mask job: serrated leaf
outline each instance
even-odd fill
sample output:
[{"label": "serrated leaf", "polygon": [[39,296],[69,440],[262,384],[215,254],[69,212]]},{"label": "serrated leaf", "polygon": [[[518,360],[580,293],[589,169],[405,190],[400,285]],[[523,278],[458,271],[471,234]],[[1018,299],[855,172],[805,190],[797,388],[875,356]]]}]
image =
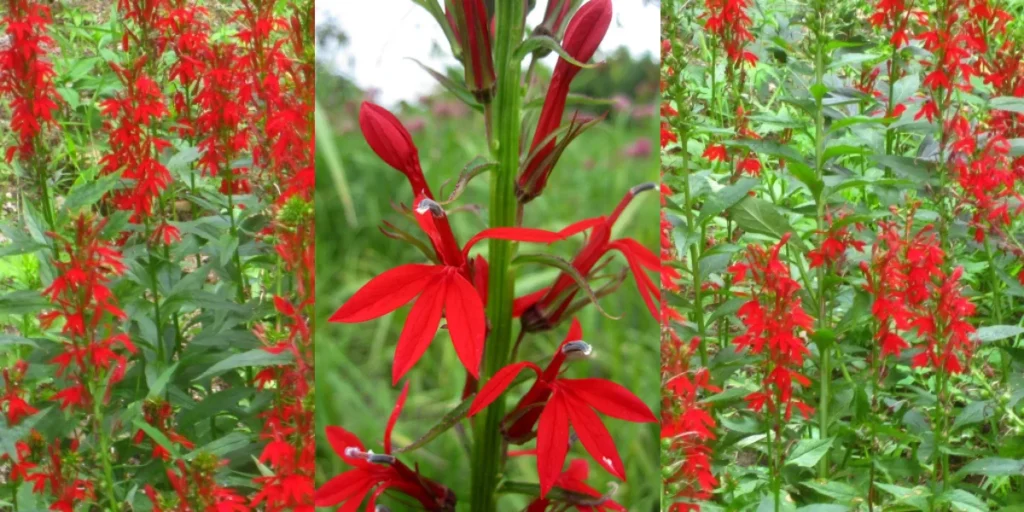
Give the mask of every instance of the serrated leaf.
[{"label": "serrated leaf", "polygon": [[203,380],[207,378],[219,375],[227,371],[239,368],[252,367],[262,367],[289,364],[293,362],[292,355],[286,352],[278,354],[273,354],[261,348],[248,351],[232,355],[218,362],[193,379],[195,381]]},{"label": "serrated leaf", "polygon": [[894,106],[902,103],[908,99],[920,89],[920,77],[915,73],[910,73],[896,81],[893,85],[893,92],[892,103]]},{"label": "serrated leaf", "polygon": [[825,439],[804,439],[798,442],[790,452],[785,463],[787,465],[794,465],[807,468],[815,466],[827,452],[833,443],[835,438],[829,438]]},{"label": "serrated leaf", "polygon": [[952,428],[954,431],[961,427],[974,424],[979,423],[988,419],[995,413],[995,409],[990,400],[979,400],[970,403],[961,410],[954,421]]},{"label": "serrated leaf", "polygon": [[31,290],[20,290],[0,296],[0,315],[4,314],[15,315],[30,315],[38,313],[50,306],[49,302],[39,291]]},{"label": "serrated leaf", "polygon": [[743,178],[736,183],[725,187],[720,190],[709,195],[701,209],[697,218],[696,224],[700,225],[706,220],[718,215],[730,208],[740,201],[749,196],[749,192],[762,181],[758,179],[748,178]]}]

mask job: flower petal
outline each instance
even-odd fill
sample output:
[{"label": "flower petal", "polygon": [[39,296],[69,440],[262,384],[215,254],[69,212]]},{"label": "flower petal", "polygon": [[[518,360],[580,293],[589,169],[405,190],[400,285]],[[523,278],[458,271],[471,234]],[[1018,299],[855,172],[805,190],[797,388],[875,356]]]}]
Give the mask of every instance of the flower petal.
[{"label": "flower petal", "polygon": [[610,243],[609,247],[620,251],[625,256],[636,282],[642,298],[654,318],[659,318],[659,308],[656,302],[660,302],[660,289],[646,273],[641,259],[632,252],[628,245],[622,243],[624,240],[617,240]]},{"label": "flower petal", "polygon": [[[363,498],[372,488],[376,483],[371,474],[359,469],[353,469],[331,479],[316,490],[314,497],[315,506],[322,507],[334,506],[346,502],[345,509],[354,510],[361,503]],[[356,507],[351,507],[353,502]]]},{"label": "flower petal", "polygon": [[409,382],[406,381],[389,418],[384,434],[384,454],[392,454],[391,436],[392,432],[395,425],[405,403],[409,388]]},{"label": "flower petal", "polygon": [[364,445],[361,442],[355,435],[339,426],[327,426],[325,431],[328,441],[335,453],[347,463],[354,466],[362,466],[365,461],[348,457],[345,454],[346,449],[352,447],[356,448],[361,451],[365,451]]},{"label": "flower petal", "polygon": [[448,279],[447,290],[445,296],[445,316],[450,336],[458,357],[468,372],[475,378],[479,379],[479,368],[483,353],[486,333],[486,318],[483,304],[477,291],[471,283],[459,274],[453,272]]},{"label": "flower petal", "polygon": [[645,423],[656,422],[656,417],[647,405],[626,388],[614,382],[598,378],[586,378],[582,379],[560,379],[559,385],[568,389],[594,409],[608,416],[633,422]]},{"label": "flower petal", "polygon": [[396,384],[421,357],[428,347],[435,335],[440,322],[447,280],[442,277],[437,277],[427,285],[411,310],[399,339],[396,349],[393,368],[393,384]]},{"label": "flower petal", "polygon": [[573,429],[586,450],[594,459],[601,466],[614,476],[624,481],[626,480],[623,464],[610,434],[598,415],[594,412],[586,402],[569,391],[564,395],[569,418]]},{"label": "flower petal", "polygon": [[539,375],[541,369],[533,363],[527,361],[511,364],[504,367],[497,371],[486,383],[477,394],[467,415],[471,417],[483,410],[502,394],[515,379],[518,374],[525,368],[529,368]]},{"label": "flower petal", "polygon": [[540,416],[537,433],[537,465],[540,487],[541,498],[545,497],[555,484],[562,470],[569,446],[569,419],[561,392],[556,391],[547,402]]},{"label": "flower petal", "polygon": [[329,318],[329,322],[352,323],[361,322],[376,318],[388,313],[407,303],[422,292],[429,280],[443,269],[439,266],[420,264],[407,264],[388,270],[369,281]]}]

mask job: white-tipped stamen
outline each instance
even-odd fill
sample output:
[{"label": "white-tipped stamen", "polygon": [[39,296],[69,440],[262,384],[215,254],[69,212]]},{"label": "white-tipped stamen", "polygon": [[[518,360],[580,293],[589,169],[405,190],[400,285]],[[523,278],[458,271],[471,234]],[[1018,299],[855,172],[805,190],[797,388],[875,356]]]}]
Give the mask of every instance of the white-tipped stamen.
[{"label": "white-tipped stamen", "polygon": [[570,360],[588,358],[593,352],[593,347],[588,343],[582,340],[578,340],[574,341],[568,342],[562,346],[561,352]]},{"label": "white-tipped stamen", "polygon": [[445,216],[444,208],[440,204],[433,200],[428,198],[425,198],[420,201],[416,209],[416,213],[421,214],[427,213],[428,211],[436,218],[441,218]]},{"label": "white-tipped stamen", "polygon": [[648,182],[632,187],[630,190],[630,194],[634,196],[640,193],[657,188],[657,184],[653,182]]},{"label": "white-tipped stamen", "polygon": [[392,464],[397,460],[394,456],[387,454],[375,454],[372,450],[364,451],[359,450],[357,447],[347,447],[344,452],[345,456],[350,458],[361,459],[374,464],[384,464],[388,465]]}]

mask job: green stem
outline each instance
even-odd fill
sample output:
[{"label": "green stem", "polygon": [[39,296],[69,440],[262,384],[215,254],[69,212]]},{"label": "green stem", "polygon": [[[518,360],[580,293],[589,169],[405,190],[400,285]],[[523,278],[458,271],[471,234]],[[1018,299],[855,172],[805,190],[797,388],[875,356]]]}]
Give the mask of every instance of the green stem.
[{"label": "green stem", "polygon": [[[819,428],[821,439],[827,439],[830,419],[829,409],[831,396],[831,377],[832,373],[831,348],[819,346],[820,362]],[[815,171],[818,184],[823,180],[823,172],[825,145],[825,136],[823,106],[823,96],[816,94],[815,133]],[[823,86],[824,70],[824,47],[826,43],[825,24],[826,13],[823,3],[818,3],[816,13],[817,19],[815,49],[815,86]],[[818,310],[816,326],[818,330],[828,329],[827,290],[825,279],[825,265],[820,265],[817,269],[817,300]],[[821,192],[815,192],[817,240],[819,249],[823,244],[825,239],[825,204]],[[823,479],[828,478],[829,468],[829,458],[827,450],[819,465],[819,477]]]},{"label": "green stem", "polygon": [[[103,398],[106,392],[105,386],[98,383],[96,387],[99,392],[93,391],[93,415],[99,437],[99,457],[103,469],[104,487],[108,502],[106,511],[115,512],[120,512],[121,507],[116,495],[113,472],[113,466],[110,457],[110,444],[109,433],[103,424]],[[96,376],[101,377],[98,370]],[[103,378],[102,382],[106,382],[107,378]]]},{"label": "green stem", "polygon": [[[518,172],[521,98],[520,91],[521,65],[514,57],[514,49],[523,37],[523,1],[506,0],[497,3],[496,66],[498,72],[494,114],[498,167],[492,176],[490,203],[490,227],[511,227],[516,223],[517,201],[515,191],[515,179]],[[511,242],[492,239],[489,243],[489,293],[488,316],[491,322],[490,338],[485,351],[482,379],[487,379],[508,363],[512,346],[512,305],[514,298],[514,281],[510,269],[514,249]],[[496,490],[503,463],[501,424],[505,411],[504,397],[499,397],[475,423],[472,462],[472,482],[471,511],[476,512],[491,512],[496,510]]]},{"label": "green stem", "polygon": [[246,300],[244,276],[244,270],[240,256],[240,247],[241,243],[234,214],[234,204],[233,193],[229,192],[227,195],[228,207],[228,214],[230,222],[230,233],[232,238],[238,240],[234,250],[233,259],[236,270],[237,299],[239,304],[244,304]]},{"label": "green stem", "polygon": [[158,359],[162,364],[167,363],[165,345],[163,338],[163,330],[162,317],[160,305],[160,298],[158,276],[151,240],[152,233],[148,215],[144,219],[144,234],[145,238],[144,242],[147,250],[147,269],[152,287],[155,322],[157,333],[157,351]]}]

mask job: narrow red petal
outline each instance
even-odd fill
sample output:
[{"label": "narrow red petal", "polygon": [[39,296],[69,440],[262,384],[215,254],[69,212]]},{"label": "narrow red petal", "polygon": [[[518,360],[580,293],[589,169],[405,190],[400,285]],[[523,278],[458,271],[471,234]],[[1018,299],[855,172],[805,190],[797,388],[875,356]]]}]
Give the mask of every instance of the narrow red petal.
[{"label": "narrow red petal", "polygon": [[391,434],[403,407],[405,403],[409,388],[409,382],[406,381],[393,409],[386,426],[384,434],[384,454],[392,454]]},{"label": "narrow red petal", "polygon": [[538,243],[548,244],[563,240],[582,230],[569,232],[563,231],[559,232],[555,232],[534,228],[504,227],[498,227],[496,228],[489,228],[480,232],[468,241],[463,248],[463,253],[467,255],[474,244],[486,239],[495,239],[519,242]]},{"label": "narrow red petal", "polygon": [[448,279],[447,292],[445,298],[445,317],[447,322],[448,330],[458,357],[468,372],[475,378],[479,379],[479,368],[483,353],[486,333],[486,317],[483,304],[477,291],[471,283],[459,274],[453,272]]},{"label": "narrow red petal", "polygon": [[367,473],[361,470],[355,469],[343,473],[331,479],[315,491],[314,502],[317,507],[326,507],[338,505],[344,502],[360,504],[365,495],[374,485],[372,477]]},{"label": "narrow red petal", "polygon": [[518,318],[538,301],[548,292],[549,288],[544,288],[537,291],[515,299],[513,303],[513,318]]},{"label": "narrow red petal", "polygon": [[609,244],[610,248],[618,249],[625,257],[632,273],[635,279],[642,298],[654,318],[659,318],[659,308],[657,304],[660,300],[660,289],[646,273],[643,265],[627,246],[621,244],[622,240],[617,240]]},{"label": "narrow red petal", "polygon": [[598,411],[608,416],[633,422],[648,423],[657,421],[655,415],[647,405],[626,388],[614,382],[597,378],[586,378],[582,379],[561,379],[558,384],[568,389]]},{"label": "narrow red petal", "polygon": [[626,477],[623,464],[610,434],[599,417],[584,400],[576,396],[570,391],[564,395],[565,404],[571,424],[576,434],[586,450],[596,462],[614,476],[624,481]]},{"label": "narrow red petal", "polygon": [[659,257],[649,249],[635,240],[630,238],[622,238],[612,242],[613,245],[617,244],[622,246],[622,250],[631,252],[641,264],[645,268],[649,270],[659,270],[661,265]]},{"label": "narrow red petal", "polygon": [[382,316],[409,302],[421,292],[431,278],[443,269],[439,266],[420,264],[407,264],[389,270],[372,279],[358,291],[340,308],[329,318],[329,322],[354,323],[361,322]]},{"label": "narrow red petal", "polygon": [[329,443],[336,454],[351,465],[360,466],[363,461],[357,459],[353,459],[344,455],[347,448],[354,447],[364,452],[364,446],[358,438],[350,432],[338,426],[327,426],[325,432]]},{"label": "narrow red petal", "polygon": [[439,276],[427,284],[411,310],[399,339],[396,349],[393,368],[393,384],[396,384],[421,357],[436,334],[440,322],[447,280]]},{"label": "narrow red petal", "polygon": [[556,390],[549,399],[540,416],[537,434],[537,465],[540,487],[540,494],[543,499],[554,486],[561,472],[568,451],[569,435],[569,418],[566,411],[566,405],[563,400],[562,393]]},{"label": "narrow red petal", "polygon": [[539,375],[541,369],[533,363],[527,361],[508,365],[496,372],[486,383],[477,394],[467,415],[471,417],[483,410],[502,394],[515,379],[520,372],[525,368],[529,368]]}]

